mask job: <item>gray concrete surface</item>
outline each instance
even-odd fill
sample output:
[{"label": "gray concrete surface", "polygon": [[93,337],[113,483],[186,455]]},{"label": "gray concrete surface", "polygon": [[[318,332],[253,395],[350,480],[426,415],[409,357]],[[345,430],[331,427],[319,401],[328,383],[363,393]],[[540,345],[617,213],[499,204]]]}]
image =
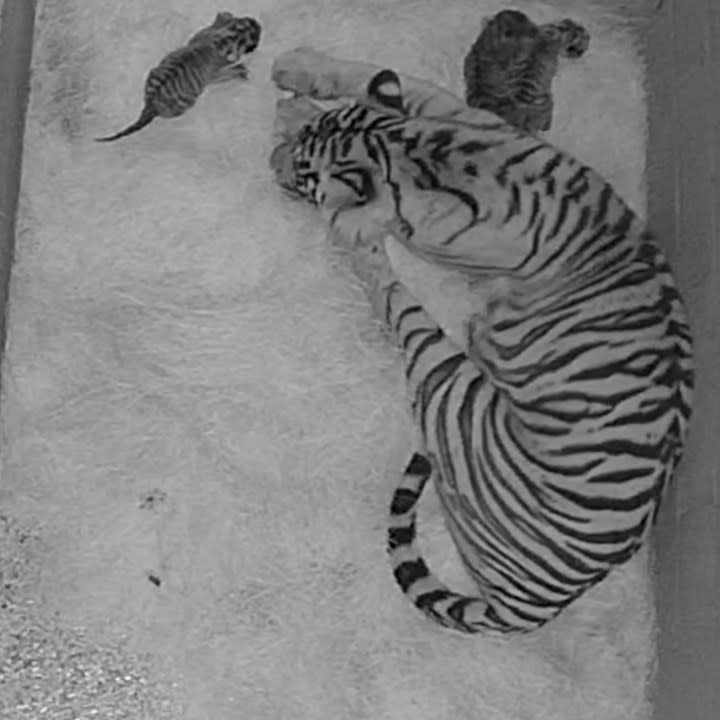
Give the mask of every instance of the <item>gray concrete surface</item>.
[{"label": "gray concrete surface", "polygon": [[657,562],[656,588],[659,623],[659,666],[655,684],[655,707],[657,720],[702,720],[720,716],[720,508],[720,447],[716,438],[720,423],[720,384],[718,306],[720,290],[720,234],[717,221],[720,196],[717,174],[720,158],[720,125],[717,117],[720,106],[720,8],[715,0],[667,1],[649,29],[647,47],[650,85],[648,162],[650,217],[669,253],[690,310],[694,328],[698,368],[694,419],[686,458],[674,488],[663,509],[656,538]]},{"label": "gray concrete surface", "polygon": [[33,25],[35,9],[35,0],[3,0],[1,5],[0,26],[0,359],[5,345],[5,315],[13,253],[15,218],[19,190],[24,120],[29,90],[28,70],[32,51]]}]

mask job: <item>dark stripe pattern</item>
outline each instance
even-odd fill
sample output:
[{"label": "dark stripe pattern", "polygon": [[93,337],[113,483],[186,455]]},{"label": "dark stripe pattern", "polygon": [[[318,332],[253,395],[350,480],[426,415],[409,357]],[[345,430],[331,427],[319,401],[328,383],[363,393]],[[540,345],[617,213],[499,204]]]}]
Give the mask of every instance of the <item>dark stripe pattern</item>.
[{"label": "dark stripe pattern", "polygon": [[[479,350],[483,369],[453,343],[399,282],[386,290],[386,321],[403,353],[414,419],[421,431],[424,447],[411,458],[392,499],[388,532],[388,550],[397,582],[416,606],[441,625],[463,632],[527,632],[542,625],[639,549],[654,521],[662,495],[680,457],[690,411],[693,382],[691,339],[676,292],[655,291],[653,302],[623,308],[628,293],[642,291],[643,282],[660,289],[655,273],[644,274],[628,268],[624,277],[605,275],[569,296],[557,298],[543,313],[498,323],[490,345]],[[431,573],[416,544],[417,503],[429,477],[433,476],[445,518],[464,565],[483,591],[474,598],[452,591]],[[665,263],[654,253],[655,271],[661,273]]]},{"label": "dark stripe pattern", "polygon": [[[509,287],[469,324],[467,349],[456,345],[398,281],[382,291],[387,323],[403,353],[413,416],[423,441],[400,479],[391,504],[387,545],[396,581],[414,604],[436,622],[463,632],[525,632],[539,627],[635,553],[645,539],[682,453],[690,417],[694,379],[692,341],[685,310],[666,260],[630,209],[598,174],[552,146],[504,127],[400,116],[390,74],[383,75],[381,86],[395,106],[387,114],[360,103],[324,113],[302,132],[294,149],[293,189],[321,206],[333,181],[334,221],[345,218],[349,207],[363,222],[363,207],[388,189],[406,232],[399,238],[406,246],[439,263],[473,272],[501,271]],[[447,525],[468,574],[478,583],[477,597],[467,597],[448,588],[430,571],[416,544],[417,501],[432,476]]]}]

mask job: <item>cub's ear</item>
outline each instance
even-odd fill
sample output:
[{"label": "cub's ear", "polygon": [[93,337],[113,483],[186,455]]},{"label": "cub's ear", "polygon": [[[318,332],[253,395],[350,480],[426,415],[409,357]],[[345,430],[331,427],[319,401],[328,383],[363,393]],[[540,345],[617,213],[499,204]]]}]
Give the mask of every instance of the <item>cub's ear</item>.
[{"label": "cub's ear", "polygon": [[383,69],[374,75],[368,83],[367,92],[368,98],[375,103],[385,108],[391,109],[404,114],[405,112],[403,101],[401,84],[397,73],[390,69]]},{"label": "cub's ear", "polygon": [[213,28],[214,27],[220,26],[225,24],[229,21],[233,19],[232,13],[225,11],[221,12],[218,12],[212,24]]}]

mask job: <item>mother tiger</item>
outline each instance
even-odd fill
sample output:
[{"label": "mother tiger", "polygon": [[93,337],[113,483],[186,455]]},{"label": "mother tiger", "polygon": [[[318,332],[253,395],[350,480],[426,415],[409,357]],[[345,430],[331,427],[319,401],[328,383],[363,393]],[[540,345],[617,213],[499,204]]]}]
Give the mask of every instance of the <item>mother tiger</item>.
[{"label": "mother tiger", "polygon": [[[370,280],[370,294],[403,352],[413,416],[421,441],[393,495],[387,544],[397,581],[415,605],[441,624],[462,631],[525,632],[541,626],[616,566],[628,560],[646,539],[667,486],[681,456],[691,411],[694,372],[691,337],[684,306],[666,261],[648,230],[605,180],[565,152],[512,127],[490,112],[471,109],[447,92],[412,78],[368,65],[340,61],[303,48],[279,57],[272,73],[279,87],[319,99],[353,98],[354,102],[325,112],[304,98],[279,101],[280,134],[291,138],[275,149],[270,162],[282,187],[317,204],[336,239],[352,246],[357,269]],[[388,235],[427,260],[473,275],[487,302],[467,323],[467,349],[454,343],[392,273],[383,248]],[[464,596],[446,587],[428,568],[415,544],[417,500],[431,475],[460,558],[480,589],[477,597]]]}]

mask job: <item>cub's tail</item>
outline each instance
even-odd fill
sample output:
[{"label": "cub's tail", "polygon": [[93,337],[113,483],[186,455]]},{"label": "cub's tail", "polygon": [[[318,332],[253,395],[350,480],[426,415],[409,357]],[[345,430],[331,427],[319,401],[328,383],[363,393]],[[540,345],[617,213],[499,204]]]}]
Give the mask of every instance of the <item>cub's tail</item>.
[{"label": "cub's tail", "polygon": [[125,137],[138,131],[145,127],[159,115],[152,106],[146,104],[138,120],[130,126],[114,135],[94,139],[98,142],[110,142]]}]

